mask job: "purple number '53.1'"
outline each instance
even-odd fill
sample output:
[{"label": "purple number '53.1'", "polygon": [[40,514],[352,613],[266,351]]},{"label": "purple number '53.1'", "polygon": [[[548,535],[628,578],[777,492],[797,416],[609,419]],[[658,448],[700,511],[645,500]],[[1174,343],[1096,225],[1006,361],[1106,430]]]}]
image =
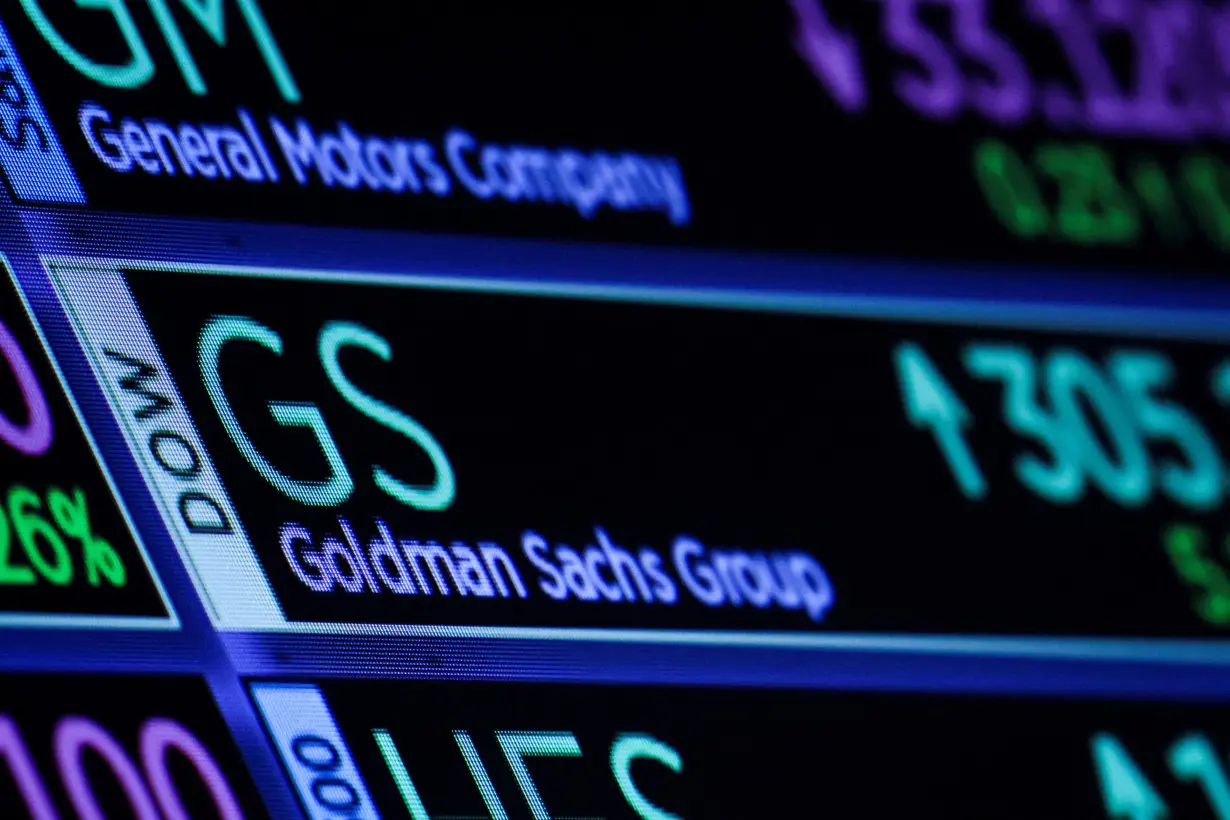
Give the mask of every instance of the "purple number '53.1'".
[{"label": "purple number '53.1'", "polygon": [[1123,23],[1132,33],[1137,44],[1136,85],[1138,121],[1144,133],[1183,138],[1197,137],[1211,134],[1224,136],[1230,133],[1222,108],[1226,93],[1224,68],[1225,50],[1224,33],[1228,11],[1185,0],[1167,0],[1146,5],[1135,2],[1125,3],[1128,12]]},{"label": "purple number '53.1'", "polygon": [[1032,107],[1030,75],[1024,61],[1007,40],[992,29],[987,18],[987,0],[954,0],[954,39],[963,56],[968,60],[979,64],[992,80],[973,79],[969,81],[970,104],[990,120],[1002,125],[1016,125],[1028,117]]},{"label": "purple number '53.1'", "polygon": [[964,102],[963,80],[959,66],[940,38],[924,26],[918,17],[919,8],[923,0],[885,0],[884,34],[889,44],[902,54],[913,59],[924,69],[925,76],[912,73],[904,73],[896,78],[894,86],[898,96],[923,115],[937,119],[949,119],[960,113]]},{"label": "purple number '53.1'", "polygon": [[[1079,86],[1072,90],[1057,82],[1035,84],[1027,64],[1008,39],[993,28],[987,15],[995,0],[878,0],[883,8],[883,35],[888,45],[912,64],[893,79],[897,98],[918,113],[934,120],[950,120],[969,110],[1001,126],[1018,126],[1037,112],[1052,127],[1120,136],[1185,139],[1207,136],[1230,137],[1230,7],[1207,0],[1011,0],[1024,6],[1033,22],[1051,31]],[[863,110],[869,101],[857,44],[851,35],[830,25],[821,0],[789,0],[797,16],[796,46],[837,103],[850,113]],[[1124,88],[1108,62],[1103,37],[1130,37],[1134,78]],[[925,9],[941,10],[936,22],[950,22],[950,32],[935,31],[922,20]]]},{"label": "purple number '53.1'", "polygon": [[53,429],[50,411],[38,380],[29,362],[16,339],[2,321],[0,321],[0,352],[7,362],[19,386],[29,416],[25,425],[18,425],[0,412],[0,438],[25,455],[41,455],[49,449],[53,439]]},{"label": "purple number '53.1'", "polygon": [[[1197,71],[1192,71],[1196,64],[1190,57],[1208,40],[1199,27],[1202,16],[1198,7],[1188,2],[1157,3],[1147,7],[1135,2],[1115,2],[1107,5],[1115,23],[1130,31],[1136,43],[1136,118],[1142,130],[1161,130],[1173,136],[1188,137],[1207,130],[1215,113],[1214,106],[1205,104],[1201,97],[1209,88]],[[1185,99],[1174,99],[1176,93]]]},{"label": "purple number '53.1'", "polygon": [[1230,134],[1230,8],[1206,11],[1206,24],[1213,42],[1213,76],[1217,87],[1216,100],[1219,116],[1220,134]]},{"label": "purple number '53.1'", "polygon": [[[1073,126],[1103,134],[1180,139],[1227,133],[1224,84],[1227,65],[1226,11],[1195,0],[1093,0],[1085,5],[1066,0],[1031,0],[1030,13],[1035,21],[1049,28],[1056,37],[1082,89],[1080,101],[1058,85],[1043,92],[1043,115],[1056,126]],[[1121,89],[1103,53],[1100,36],[1115,32],[1127,33],[1133,42],[1134,81],[1130,89]]]},{"label": "purple number '53.1'", "polygon": [[[925,76],[906,73],[895,80],[897,94],[920,114],[936,119],[951,119],[967,106],[995,122],[1006,125],[1016,124],[1028,117],[1031,109],[1031,85],[1027,66],[1012,46],[989,26],[986,0],[885,0],[884,32],[887,42],[900,53],[913,59],[925,70]],[[952,35],[958,54],[951,54],[942,39],[924,25],[918,15],[922,3],[949,7],[952,12]],[[979,67],[986,78],[964,76],[959,59]]]},{"label": "purple number '53.1'", "polygon": [[[1203,7],[1188,0],[1165,0],[1149,3],[1138,0],[1095,0],[1092,6],[1097,31],[1121,31],[1129,34],[1135,47],[1135,86],[1119,105],[1126,118],[1124,133],[1158,137],[1189,138],[1206,131],[1215,124],[1217,113],[1208,67],[1212,64],[1212,51]],[[1084,58],[1079,65],[1092,65],[1091,58]]]}]

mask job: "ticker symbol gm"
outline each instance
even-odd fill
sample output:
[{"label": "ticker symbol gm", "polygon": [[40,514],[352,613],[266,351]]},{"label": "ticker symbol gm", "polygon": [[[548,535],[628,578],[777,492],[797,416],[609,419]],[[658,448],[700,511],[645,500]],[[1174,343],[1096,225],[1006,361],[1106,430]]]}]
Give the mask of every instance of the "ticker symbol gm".
[{"label": "ticker symbol gm", "polygon": [[[156,69],[152,56],[136,24],[126,0],[72,0],[78,8],[109,13],[127,47],[128,60],[121,63],[104,63],[96,61],[70,44],[51,22],[42,9],[42,0],[20,0],[22,6],[37,29],[54,50],[78,71],[96,82],[110,87],[131,89],[143,86],[155,75]],[[301,95],[272,33],[256,0],[234,0],[282,96],[287,102],[298,103]],[[195,95],[207,94],[207,87],[166,0],[146,0],[187,85]],[[227,43],[224,9],[226,0],[178,0],[218,46],[225,47]]]}]

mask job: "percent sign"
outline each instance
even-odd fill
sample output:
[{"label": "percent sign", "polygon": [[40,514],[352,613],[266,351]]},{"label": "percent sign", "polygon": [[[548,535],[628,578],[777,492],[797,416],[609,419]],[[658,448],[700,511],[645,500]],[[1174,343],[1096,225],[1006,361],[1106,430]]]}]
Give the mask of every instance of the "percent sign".
[{"label": "percent sign", "polygon": [[109,542],[94,535],[90,526],[85,493],[80,487],[74,488],[72,498],[57,488],[49,489],[47,498],[48,506],[57,525],[64,533],[80,542],[88,581],[93,586],[98,586],[100,573],[112,586],[123,586],[126,582],[126,572],[123,562]]},{"label": "percent sign", "polygon": [[[71,495],[55,487],[50,487],[45,500],[54,525],[41,515],[43,502],[36,492],[16,484],[9,491],[7,500],[8,518],[0,514],[0,584],[28,585],[36,581],[35,571],[50,583],[61,587],[71,583],[74,576],[73,564],[63,535],[79,542],[88,583],[97,587],[103,579],[115,587],[126,584],[126,570],[121,558],[107,541],[94,535],[90,525],[85,492],[80,488],[73,488]],[[9,520],[30,565],[25,567],[11,562]],[[51,551],[49,559],[37,545],[40,541]]]}]

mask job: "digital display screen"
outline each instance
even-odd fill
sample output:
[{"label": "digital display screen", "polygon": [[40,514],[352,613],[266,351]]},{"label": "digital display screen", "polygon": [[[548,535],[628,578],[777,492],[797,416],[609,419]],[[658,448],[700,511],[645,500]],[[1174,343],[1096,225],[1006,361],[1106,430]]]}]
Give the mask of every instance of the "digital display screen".
[{"label": "digital display screen", "polygon": [[[1230,168],[1223,144],[1230,131],[1230,17],[1214,0],[1009,0],[789,0],[705,5],[641,2],[561,13],[553,3],[518,3],[477,17],[455,4],[432,2],[401,10],[390,25],[386,3],[366,0],[305,15],[295,4],[213,3],[199,20],[173,2],[129,3],[123,16],[40,0],[12,17],[11,34],[33,73],[58,92],[45,98],[46,117],[91,204],[113,210],[251,218],[420,230],[903,258],[1221,271],[1230,247]],[[42,140],[42,130],[15,130],[14,143]]]},{"label": "digital display screen", "polygon": [[[51,268],[152,478],[172,478],[171,514],[184,529],[186,548],[243,534],[288,623],[568,626],[1036,635],[1215,636],[1230,623],[1230,577],[1204,531],[1216,536],[1225,490],[1230,361],[1221,345],[786,313],[431,288],[277,273],[83,267],[64,261]],[[989,543],[1014,556],[1012,573],[987,576]],[[945,533],[944,550],[919,549],[919,531]],[[236,592],[230,578],[218,582],[216,605],[223,609]],[[180,414],[194,421],[199,439],[174,434]]]},{"label": "digital display screen", "polygon": [[827,815],[1230,820],[1230,281],[1230,5],[1222,0],[785,0],[707,4],[309,4],[277,0],[0,0],[0,816],[41,820],[296,820],[692,820]]},{"label": "digital display screen", "polygon": [[[1221,817],[1225,712],[1192,704],[1149,710],[1130,703],[1061,702],[766,691],[753,695],[729,690],[541,685],[363,683],[347,680],[318,685],[254,682],[250,689],[309,813],[346,805],[354,816],[445,816],[642,818],[780,816],[821,801],[835,817],[939,810],[952,805],[998,817],[1091,817],[1106,811],[1149,811],[1196,818]],[[892,789],[881,786],[884,771],[902,772]]]}]

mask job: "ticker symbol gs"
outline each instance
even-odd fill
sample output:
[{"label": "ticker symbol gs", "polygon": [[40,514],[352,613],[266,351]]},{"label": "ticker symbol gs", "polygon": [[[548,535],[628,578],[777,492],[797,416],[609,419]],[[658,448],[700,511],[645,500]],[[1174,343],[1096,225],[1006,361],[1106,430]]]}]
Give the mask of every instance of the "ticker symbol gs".
[{"label": "ticker symbol gs", "polygon": [[[277,332],[250,318],[235,316],[215,316],[204,326],[198,342],[198,361],[206,391],[229,436],[249,464],[267,481],[285,495],[305,505],[331,507],[344,503],[354,490],[354,480],[318,406],[305,402],[269,401],[268,408],[278,426],[309,429],[330,468],[328,479],[312,481],[292,478],[275,466],[258,450],[240,424],[223,387],[218,364],[224,347],[231,344],[254,343],[280,356],[283,351],[283,341]],[[455,495],[455,477],[445,452],[430,432],[409,415],[364,393],[345,374],[339,361],[339,351],[350,346],[366,350],[387,362],[392,358],[392,348],[384,338],[359,324],[332,320],[321,327],[316,344],[319,360],[332,385],[350,406],[374,421],[410,439],[430,458],[436,476],[430,485],[408,485],[377,464],[371,467],[373,481],[382,491],[403,504],[422,510],[443,510],[451,504]]]},{"label": "ticker symbol gs", "polygon": [[[156,65],[126,0],[73,0],[77,7],[109,13],[125,45],[128,56],[126,62],[108,63],[97,61],[71,44],[55,26],[44,11],[45,0],[19,0],[27,15],[49,45],[78,72],[103,85],[116,88],[131,89],[143,86],[155,76]],[[289,68],[256,0],[234,0],[283,99],[291,103],[300,102],[301,95]],[[145,0],[188,87],[194,94],[205,95],[208,89],[167,0]],[[227,43],[225,0],[181,0],[182,5],[218,46],[225,47]]]}]

